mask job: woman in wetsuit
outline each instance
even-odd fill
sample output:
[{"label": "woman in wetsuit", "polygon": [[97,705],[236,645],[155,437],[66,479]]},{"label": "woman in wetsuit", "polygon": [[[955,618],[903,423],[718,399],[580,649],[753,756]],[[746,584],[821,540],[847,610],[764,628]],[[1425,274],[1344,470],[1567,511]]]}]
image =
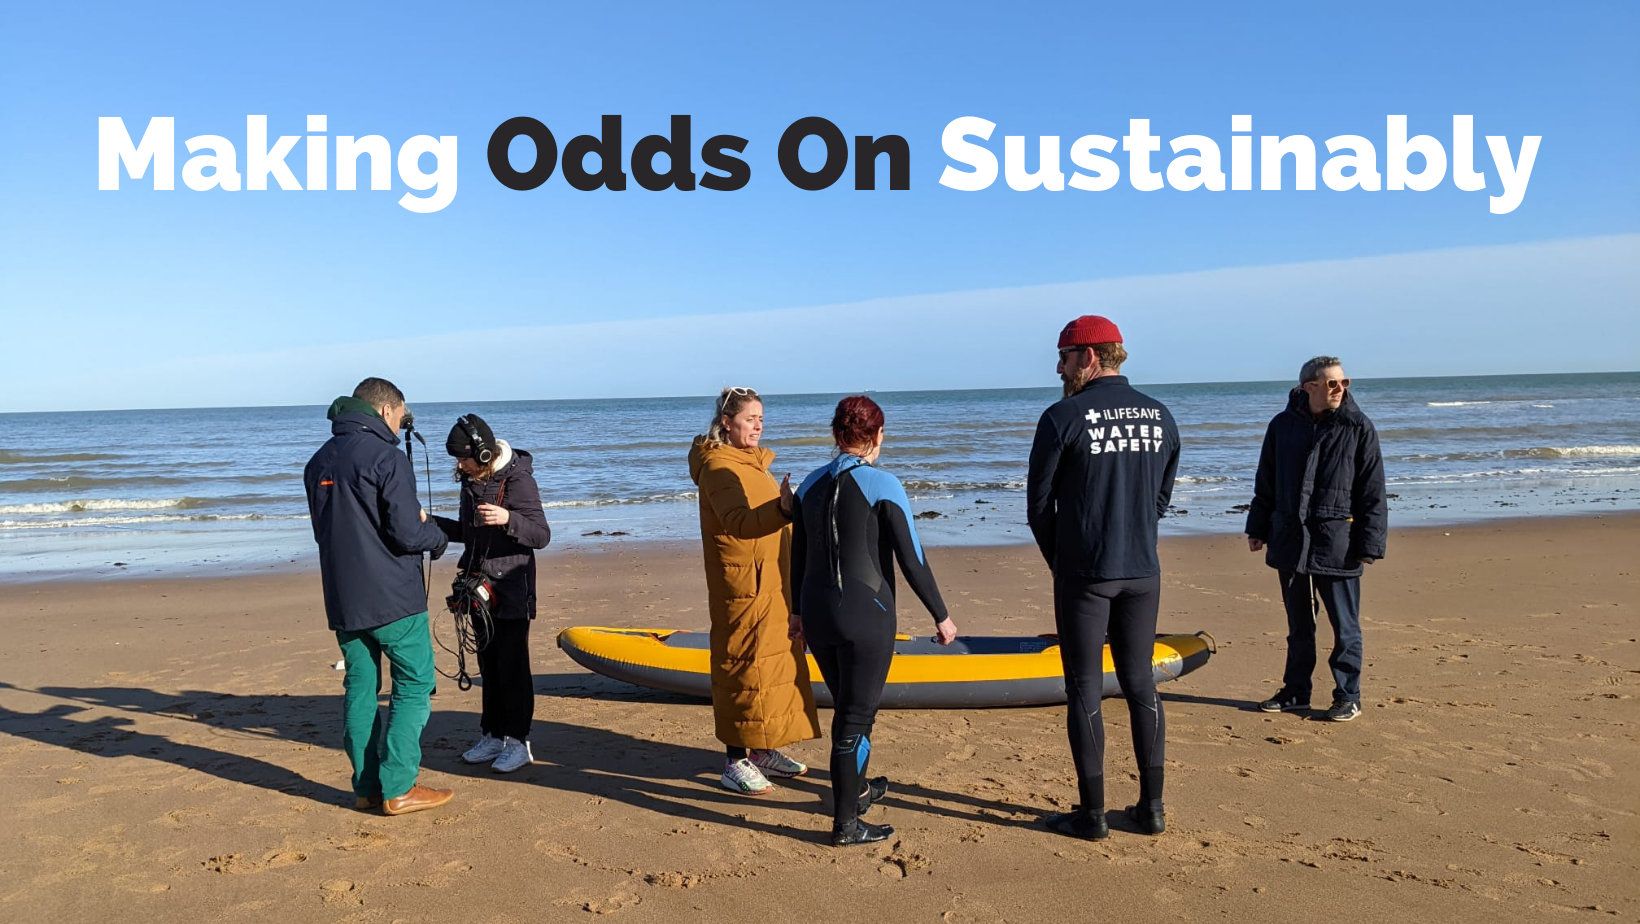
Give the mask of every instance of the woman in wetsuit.
[{"label": "woman in wetsuit", "polygon": [[839,401],[831,424],[838,453],[831,463],[811,473],[798,490],[793,510],[792,587],[792,636],[805,638],[834,700],[830,768],[834,799],[833,845],[879,842],[893,835],[892,826],[865,824],[859,817],[887,791],[887,777],[866,777],[871,747],[870,736],[893,654],[896,629],[893,559],[897,557],[910,588],[935,618],[938,643],[948,644],[957,637],[918,539],[906,493],[897,478],[873,466],[882,446],[884,416],[879,406],[867,396],[852,396]]}]

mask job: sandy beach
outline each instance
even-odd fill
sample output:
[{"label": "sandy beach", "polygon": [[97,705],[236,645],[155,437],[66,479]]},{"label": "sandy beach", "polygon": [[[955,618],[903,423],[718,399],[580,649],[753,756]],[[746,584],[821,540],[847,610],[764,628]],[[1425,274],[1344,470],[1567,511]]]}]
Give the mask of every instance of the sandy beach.
[{"label": "sandy beach", "polygon": [[[1206,668],[1163,688],[1168,714],[1168,833],[1156,839],[1119,831],[1098,845],[1046,834],[1037,819],[1075,800],[1061,708],[882,713],[872,770],[891,775],[894,792],[874,814],[899,831],[887,845],[831,849],[823,772],[753,802],[717,788],[718,751],[707,706],[588,675],[552,645],[559,628],[586,624],[706,628],[698,546],[657,544],[543,555],[533,659],[538,694],[532,767],[504,778],[456,760],[476,733],[478,696],[442,679],[425,739],[424,780],[458,790],[448,808],[396,819],[354,811],[342,750],[339,653],[324,623],[316,573],[0,585],[0,769],[7,820],[0,832],[0,918],[13,921],[571,921],[610,913],[632,921],[828,919],[967,922],[1107,919],[1457,921],[1640,918],[1640,802],[1636,796],[1640,515],[1483,522],[1398,532],[1364,581],[1365,715],[1344,725],[1249,710],[1278,685],[1285,634],[1273,575],[1236,535],[1165,540],[1163,631],[1210,631],[1220,648]],[[963,634],[1034,634],[1053,630],[1046,571],[1033,547],[933,549],[930,558]],[[1124,709],[1107,709],[1111,807],[1136,796]],[[827,742],[795,746],[798,758],[825,767]],[[902,604],[902,630],[927,633],[926,615]],[[1330,688],[1322,661],[1316,696]]]}]

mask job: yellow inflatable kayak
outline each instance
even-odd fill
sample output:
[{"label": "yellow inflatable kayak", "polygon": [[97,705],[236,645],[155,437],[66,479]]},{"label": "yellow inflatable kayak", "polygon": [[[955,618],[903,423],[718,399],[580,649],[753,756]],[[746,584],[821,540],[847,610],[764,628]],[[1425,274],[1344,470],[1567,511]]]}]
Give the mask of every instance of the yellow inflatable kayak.
[{"label": "yellow inflatable kayak", "polygon": [[[958,708],[1060,704],[1066,701],[1059,649],[1056,637],[959,637],[949,646],[940,646],[928,637],[898,636],[881,706],[885,708]],[[636,685],[691,696],[710,698],[709,633],[676,630],[572,627],[559,632],[557,645],[579,664],[596,673]],[[1157,635],[1151,667],[1158,683],[1176,679],[1202,666],[1217,649],[1212,638],[1205,631],[1194,635]],[[1121,695],[1108,645],[1104,657],[1104,697]],[[818,704],[831,707],[830,696],[810,655],[809,670]]]}]

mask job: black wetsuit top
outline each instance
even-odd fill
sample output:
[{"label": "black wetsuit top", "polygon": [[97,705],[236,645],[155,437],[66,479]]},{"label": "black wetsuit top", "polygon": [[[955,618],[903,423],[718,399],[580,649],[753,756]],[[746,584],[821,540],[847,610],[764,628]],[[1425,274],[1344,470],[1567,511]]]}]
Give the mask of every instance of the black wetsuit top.
[{"label": "black wetsuit top", "polygon": [[812,643],[833,644],[881,636],[885,626],[891,639],[896,622],[893,560],[897,557],[908,584],[938,623],[948,616],[917,535],[905,489],[894,476],[853,455],[844,454],[809,475],[796,492],[791,573],[792,599],[804,621],[805,633]]}]

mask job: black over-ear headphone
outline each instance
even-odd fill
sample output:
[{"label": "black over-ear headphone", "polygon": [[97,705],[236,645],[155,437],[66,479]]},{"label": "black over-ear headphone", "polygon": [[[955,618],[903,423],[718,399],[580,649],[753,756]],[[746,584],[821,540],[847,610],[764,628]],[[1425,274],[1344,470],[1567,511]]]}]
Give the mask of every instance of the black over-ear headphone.
[{"label": "black over-ear headphone", "polygon": [[473,457],[480,465],[487,465],[495,456],[494,448],[484,440],[476,428],[470,422],[466,414],[458,418],[457,425],[467,436],[469,441],[473,448]]}]

